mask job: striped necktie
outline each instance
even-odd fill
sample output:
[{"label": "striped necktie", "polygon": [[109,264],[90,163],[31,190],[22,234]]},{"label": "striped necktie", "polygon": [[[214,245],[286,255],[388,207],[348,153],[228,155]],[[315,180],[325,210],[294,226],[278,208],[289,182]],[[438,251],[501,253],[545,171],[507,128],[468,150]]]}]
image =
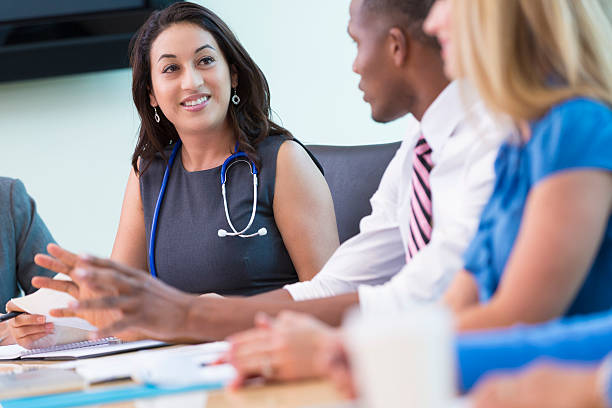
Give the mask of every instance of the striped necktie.
[{"label": "striped necktie", "polygon": [[429,243],[432,232],[432,203],[431,190],[429,180],[429,176],[433,166],[431,155],[432,151],[422,133],[414,148],[413,159],[412,187],[411,196],[410,235],[408,241],[408,253],[406,257],[408,261],[421,249]]}]

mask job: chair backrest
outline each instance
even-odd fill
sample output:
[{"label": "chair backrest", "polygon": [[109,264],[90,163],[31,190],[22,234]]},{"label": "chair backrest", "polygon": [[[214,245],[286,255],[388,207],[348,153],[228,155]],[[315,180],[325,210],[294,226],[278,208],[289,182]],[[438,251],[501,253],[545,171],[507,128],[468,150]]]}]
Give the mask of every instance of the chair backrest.
[{"label": "chair backrest", "polygon": [[371,213],[371,208],[369,200],[377,189],[384,171],[400,145],[400,142],[384,144],[353,146],[308,145],[308,148],[319,161],[324,169],[325,177],[332,194],[340,241],[343,242],[359,232],[359,221],[365,216]]}]

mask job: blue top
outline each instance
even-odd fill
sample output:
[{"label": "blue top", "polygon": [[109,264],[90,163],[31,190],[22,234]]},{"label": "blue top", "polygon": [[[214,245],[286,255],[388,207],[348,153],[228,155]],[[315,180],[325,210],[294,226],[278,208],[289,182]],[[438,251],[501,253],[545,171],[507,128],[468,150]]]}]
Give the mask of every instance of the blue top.
[{"label": "blue top", "polygon": [[[493,193],[481,216],[479,228],[465,255],[465,268],[473,274],[478,284],[480,302],[487,302],[495,292],[514,244],[520,226],[524,208],[529,192],[542,180],[559,172],[588,168],[612,171],[612,112],[606,105],[589,99],[577,98],[566,101],[555,106],[541,118],[531,124],[532,138],[525,144],[504,144],[500,149],[495,165],[496,181]],[[585,314],[606,310],[612,307],[612,297],[609,292],[612,279],[612,222],[609,216],[602,242],[584,283],[565,315]]]},{"label": "blue top", "polygon": [[34,200],[28,195],[22,182],[15,179],[0,177],[0,311],[4,314],[6,302],[14,297],[19,296],[22,290],[28,295],[36,290],[31,284],[32,277],[40,275],[47,276],[54,276],[54,273],[38,266],[34,263],[34,255],[38,253],[46,253],[47,244],[53,242],[53,238],[37,213]]},{"label": "blue top", "polygon": [[546,357],[571,362],[599,362],[612,350],[612,310],[601,313],[585,316],[576,316],[534,326],[519,325],[508,329],[501,329],[463,334],[458,337],[456,347],[458,359],[460,389],[467,391],[486,373],[493,370],[505,370],[519,368],[540,357]]}]

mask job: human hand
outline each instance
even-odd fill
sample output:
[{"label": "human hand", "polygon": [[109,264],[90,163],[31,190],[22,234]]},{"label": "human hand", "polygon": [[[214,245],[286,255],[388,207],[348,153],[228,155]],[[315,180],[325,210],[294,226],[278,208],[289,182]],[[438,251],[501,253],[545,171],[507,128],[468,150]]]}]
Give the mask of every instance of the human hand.
[{"label": "human hand", "polygon": [[106,311],[116,313],[112,323],[101,326],[95,337],[106,337],[131,329],[146,337],[169,341],[177,339],[189,339],[192,335],[188,328],[188,315],[193,300],[196,296],[187,294],[169,286],[158,280],[153,278],[146,272],[134,269],[113,261],[90,256],[80,256],[77,267],[66,272],[77,286],[89,288],[93,293],[104,293],[104,295],[88,299],[81,299],[68,308],[51,310],[51,316],[68,316],[82,313]]},{"label": "human hand", "polygon": [[[8,344],[12,340],[21,346],[29,349],[42,347],[41,341],[46,337],[54,332],[54,327],[53,323],[46,323],[46,317],[42,315],[33,315],[25,313],[5,322],[5,326],[8,332],[8,338],[2,340],[2,345]],[[6,306],[7,312],[16,311],[24,311],[9,300]]]},{"label": "human hand", "polygon": [[5,321],[6,322],[0,322],[0,346],[15,344],[15,340],[10,330],[9,324]]},{"label": "human hand", "polygon": [[[73,280],[69,280],[53,279],[41,276],[32,278],[32,285],[37,288],[46,288],[66,293],[78,300],[93,299],[117,294],[112,288],[101,288],[97,290],[85,284],[79,284]],[[50,244],[46,247],[50,255],[42,254],[35,255],[35,263],[40,266],[58,273],[64,274],[70,276],[79,264],[79,257],[75,254],[62,248],[55,244]],[[66,311],[56,316],[59,317],[79,317],[86,320],[96,327],[103,327],[108,325],[120,317],[116,311],[97,311],[85,311],[78,313],[71,311]]]},{"label": "human hand", "polygon": [[339,392],[348,398],[353,399],[357,398],[357,390],[354,381],[349,357],[344,344],[342,333],[336,331],[331,338],[323,352],[324,369],[328,377],[334,384]]},{"label": "human hand", "polygon": [[473,408],[601,408],[607,407],[598,389],[596,377],[597,372],[593,367],[577,366],[565,366],[549,363],[536,363],[520,373],[512,374],[498,374],[485,379],[472,393]]},{"label": "human hand", "polygon": [[237,370],[237,377],[229,386],[234,389],[242,385],[247,378],[261,375],[267,379],[280,380],[292,380],[323,376],[321,353],[333,330],[321,322],[310,316],[293,312],[286,311],[279,314],[277,318],[273,319],[262,313],[258,314],[255,319],[255,328],[229,337],[230,349],[227,355],[227,359]]}]

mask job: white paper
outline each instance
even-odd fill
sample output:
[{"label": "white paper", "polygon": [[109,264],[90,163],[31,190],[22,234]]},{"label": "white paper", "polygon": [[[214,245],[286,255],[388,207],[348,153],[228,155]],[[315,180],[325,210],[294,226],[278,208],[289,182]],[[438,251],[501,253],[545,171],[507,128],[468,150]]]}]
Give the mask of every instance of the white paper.
[{"label": "white paper", "polygon": [[[196,345],[190,345],[149,350],[114,356],[101,357],[89,360],[80,360],[77,362],[71,362],[63,363],[57,367],[66,368],[73,368],[90,383],[108,381],[132,377],[135,371],[138,367],[142,366],[144,362],[163,360],[167,358],[175,359],[182,359],[190,357],[199,364],[208,364],[217,360],[223,353],[229,349],[229,344],[226,342],[215,342]],[[226,372],[217,374],[228,374]],[[171,375],[177,375],[175,372]]]},{"label": "white paper", "polygon": [[12,345],[4,346],[0,346],[0,360],[11,360],[16,359],[20,357],[22,352],[28,350],[16,344]]},{"label": "white paper", "polygon": [[[69,344],[61,346],[54,346],[47,350],[43,349],[34,354],[29,350],[18,345],[0,346],[0,360],[27,359],[46,359],[50,358],[59,359],[68,359],[90,357],[100,355],[114,354],[131,350],[137,350],[145,348],[156,347],[167,344],[153,340],[142,340],[138,341],[115,344],[110,344],[86,345],[82,343]],[[74,368],[80,365],[72,361],[64,364],[57,364],[56,368]],[[94,362],[95,367],[103,367],[104,363],[98,365]],[[63,347],[63,349],[55,350],[52,348]],[[127,358],[123,356],[116,356],[120,358]]]},{"label": "white paper", "polygon": [[129,342],[117,344],[106,344],[84,347],[79,347],[71,349],[54,351],[48,351],[40,353],[27,355],[22,358],[27,359],[36,359],[51,358],[60,359],[69,357],[70,358],[81,358],[101,355],[114,354],[131,350],[135,350],[139,349],[164,345],[165,343],[153,340],[142,340],[140,341]]},{"label": "white paper", "polygon": [[[46,320],[57,326],[62,326],[89,331],[95,331],[98,329],[85,320],[80,318],[72,317],[62,318],[52,317],[49,313],[50,309],[66,308],[70,302],[77,300],[68,294],[63,292],[42,288],[32,294],[18,298],[11,299],[13,303],[28,313],[33,314],[37,314],[46,316]],[[67,280],[71,280],[67,275],[59,274],[53,279]]]}]

